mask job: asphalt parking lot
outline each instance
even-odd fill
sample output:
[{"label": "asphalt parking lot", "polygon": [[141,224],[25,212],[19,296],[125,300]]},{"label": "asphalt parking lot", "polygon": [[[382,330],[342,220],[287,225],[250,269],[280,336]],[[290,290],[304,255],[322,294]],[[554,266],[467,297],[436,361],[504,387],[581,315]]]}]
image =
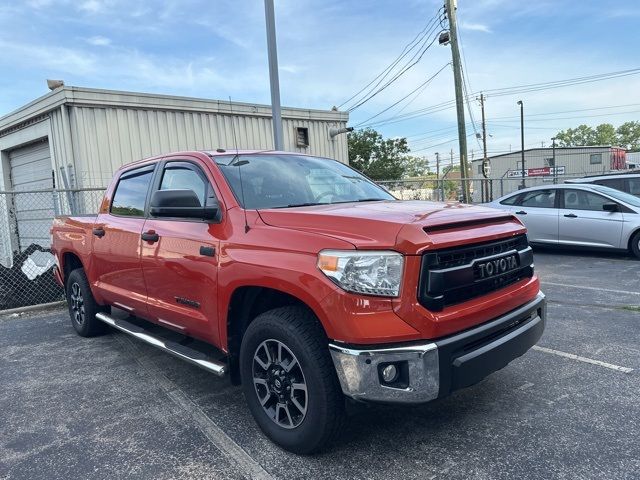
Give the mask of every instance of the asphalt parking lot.
[{"label": "asphalt parking lot", "polygon": [[640,459],[640,263],[628,257],[615,255],[536,251],[535,263],[549,301],[547,330],[536,348],[479,384],[440,401],[414,408],[378,407],[358,409],[350,419],[341,441],[325,454],[305,458],[282,451],[263,436],[249,414],[239,388],[117,332],[89,340],[75,335],[65,310],[59,309],[16,316],[0,316],[0,479],[109,478],[420,478],[498,479],[503,478],[638,478]]}]

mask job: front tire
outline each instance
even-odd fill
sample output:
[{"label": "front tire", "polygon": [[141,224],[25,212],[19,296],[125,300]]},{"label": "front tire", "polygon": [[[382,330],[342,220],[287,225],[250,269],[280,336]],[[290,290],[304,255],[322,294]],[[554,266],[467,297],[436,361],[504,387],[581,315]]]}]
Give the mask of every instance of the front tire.
[{"label": "front tire", "polygon": [[637,231],[631,240],[631,251],[635,256],[636,258],[640,259],[640,231]]},{"label": "front tire", "polygon": [[338,435],[344,420],[344,399],[327,345],[327,339],[315,316],[303,307],[282,307],[260,314],[249,326],[243,337],[240,354],[240,369],[244,394],[251,412],[259,426],[270,439],[287,450],[300,454],[307,454],[319,451]]},{"label": "front tire", "polygon": [[85,337],[90,337],[102,334],[107,330],[106,325],[94,317],[97,313],[105,311],[105,307],[100,306],[95,300],[93,296],[85,273],[83,269],[79,268],[72,271],[69,275],[66,285],[66,296],[72,325],[79,335]]}]

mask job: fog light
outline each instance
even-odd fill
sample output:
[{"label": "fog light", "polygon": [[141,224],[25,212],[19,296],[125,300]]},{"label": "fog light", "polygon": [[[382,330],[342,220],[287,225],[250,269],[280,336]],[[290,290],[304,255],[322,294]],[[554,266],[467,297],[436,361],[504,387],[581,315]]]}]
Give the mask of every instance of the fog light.
[{"label": "fog light", "polygon": [[391,383],[396,379],[398,375],[398,371],[395,365],[391,364],[389,364],[383,368],[382,373],[383,380],[387,383]]}]

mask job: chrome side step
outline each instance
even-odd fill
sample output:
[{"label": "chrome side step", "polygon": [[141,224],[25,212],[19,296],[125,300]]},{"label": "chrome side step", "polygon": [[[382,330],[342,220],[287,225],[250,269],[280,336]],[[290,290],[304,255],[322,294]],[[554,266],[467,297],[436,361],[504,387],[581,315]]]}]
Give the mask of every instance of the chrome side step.
[{"label": "chrome side step", "polygon": [[150,334],[140,327],[132,323],[122,319],[114,318],[104,313],[97,313],[96,318],[101,321],[148,344],[160,349],[174,356],[204,369],[218,376],[224,376],[227,371],[227,366],[221,362],[211,359],[201,352],[174,342],[161,339]]}]

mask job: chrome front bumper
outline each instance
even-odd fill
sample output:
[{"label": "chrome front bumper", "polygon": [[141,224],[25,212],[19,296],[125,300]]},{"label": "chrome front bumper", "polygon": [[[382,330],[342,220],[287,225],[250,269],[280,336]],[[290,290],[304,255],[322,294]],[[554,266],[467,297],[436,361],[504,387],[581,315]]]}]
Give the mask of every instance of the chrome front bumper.
[{"label": "chrome front bumper", "polygon": [[[363,349],[330,343],[329,347],[341,386],[344,394],[357,400],[390,403],[424,403],[447,395],[453,391],[475,384],[491,373],[504,367],[512,360],[523,354],[538,341],[544,329],[546,318],[546,303],[544,294],[540,293],[535,299],[511,312],[481,325],[457,334],[430,342],[389,347]],[[400,386],[385,385],[380,370],[387,364],[402,365],[406,373],[406,382]]]}]

